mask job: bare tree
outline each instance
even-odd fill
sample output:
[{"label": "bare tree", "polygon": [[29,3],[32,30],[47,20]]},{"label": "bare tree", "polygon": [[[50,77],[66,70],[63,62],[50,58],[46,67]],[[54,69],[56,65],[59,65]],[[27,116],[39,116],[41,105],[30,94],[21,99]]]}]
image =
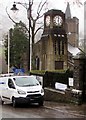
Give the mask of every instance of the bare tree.
[{"label": "bare tree", "polygon": [[[35,41],[34,42],[35,38],[35,37],[37,33],[40,29],[43,29],[43,23],[38,21],[40,20],[38,19],[41,19],[43,17],[44,13],[42,12],[44,7],[45,7],[45,6],[47,2],[47,0],[44,2],[42,2],[43,0],[39,3],[36,13],[36,17],[35,18],[32,14],[32,10],[31,13],[31,30],[32,34],[31,32],[32,36],[32,51],[33,49],[33,45]],[[37,28],[36,25],[39,24],[41,25]]]},{"label": "bare tree", "polygon": [[[41,22],[39,22],[39,18],[40,20],[43,16],[44,15],[43,10],[46,6],[47,0],[43,2],[43,0],[40,1],[42,2],[40,2],[36,11],[36,15],[34,17],[33,12],[33,10],[34,0],[30,1],[30,8],[29,8],[27,3],[22,3],[18,2],[17,4],[19,4],[26,8],[28,16],[27,14],[27,16],[28,18],[30,13],[30,19],[31,23],[30,26],[31,32],[31,36],[32,40],[31,38],[32,42],[31,40],[32,44],[32,52],[33,50],[33,45],[35,41],[35,37],[37,33],[40,29],[43,29],[43,23]],[[10,15],[7,10],[7,9],[6,7],[6,12],[9,18],[11,19],[13,23],[17,24],[19,23],[15,21]],[[28,28],[25,26],[24,26],[28,32],[29,32]],[[39,28],[38,26],[37,28],[37,24],[40,24]],[[31,9],[31,11],[29,14],[29,9]]]},{"label": "bare tree", "polygon": [[65,1],[70,3],[71,4],[76,5],[80,7],[82,4],[82,0],[65,0]]}]

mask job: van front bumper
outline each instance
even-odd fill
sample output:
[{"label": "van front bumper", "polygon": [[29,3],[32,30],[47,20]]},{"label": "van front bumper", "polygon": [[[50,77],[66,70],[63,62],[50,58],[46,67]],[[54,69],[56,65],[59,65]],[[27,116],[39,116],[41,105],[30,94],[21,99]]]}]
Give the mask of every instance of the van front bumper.
[{"label": "van front bumper", "polygon": [[38,103],[43,101],[44,100],[44,96],[43,96],[39,94],[40,95],[28,95],[25,97],[23,97],[15,98],[17,103],[21,104],[22,103],[23,104],[24,103],[28,104],[33,103]]}]

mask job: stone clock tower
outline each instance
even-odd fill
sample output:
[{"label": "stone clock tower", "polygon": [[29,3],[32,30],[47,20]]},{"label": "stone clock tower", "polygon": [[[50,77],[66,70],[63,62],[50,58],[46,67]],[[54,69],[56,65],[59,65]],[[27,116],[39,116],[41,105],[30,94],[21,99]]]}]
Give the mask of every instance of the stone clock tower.
[{"label": "stone clock tower", "polygon": [[37,59],[38,56],[39,62],[39,69],[42,70],[54,70],[63,69],[67,69],[67,36],[65,30],[65,15],[61,10],[57,10],[51,9],[53,10],[50,10],[44,14],[44,30],[40,41],[37,42],[34,47],[35,50],[34,51],[35,54],[34,54]]}]

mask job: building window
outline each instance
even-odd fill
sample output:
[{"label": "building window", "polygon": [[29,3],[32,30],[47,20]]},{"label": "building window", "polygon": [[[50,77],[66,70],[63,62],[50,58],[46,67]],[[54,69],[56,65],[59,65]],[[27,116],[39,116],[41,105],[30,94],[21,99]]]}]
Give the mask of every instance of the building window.
[{"label": "building window", "polygon": [[40,57],[36,56],[35,61],[36,70],[39,70],[39,62],[40,64],[39,58]]},{"label": "building window", "polygon": [[60,56],[61,45],[60,47],[61,43],[60,45],[60,40],[58,40],[58,53]]},{"label": "building window", "polygon": [[56,56],[57,53],[57,40],[55,38],[54,50]]},{"label": "building window", "polygon": [[64,55],[64,41],[62,40],[65,40],[61,37],[62,38],[55,39],[54,42],[54,52],[56,56],[57,54],[60,55]]},{"label": "building window", "polygon": [[62,41],[62,55],[64,55],[64,41]]},{"label": "building window", "polygon": [[55,70],[58,69],[63,69],[63,61],[55,61]]}]

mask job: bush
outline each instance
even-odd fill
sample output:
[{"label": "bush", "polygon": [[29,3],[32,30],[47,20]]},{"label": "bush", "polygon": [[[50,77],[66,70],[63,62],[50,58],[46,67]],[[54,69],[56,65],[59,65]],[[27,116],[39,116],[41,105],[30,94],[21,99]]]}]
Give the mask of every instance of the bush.
[{"label": "bush", "polygon": [[48,72],[50,71],[45,72],[44,77],[44,81],[43,79],[44,83],[44,87],[48,87],[55,88],[55,83],[57,82],[65,84],[69,85],[68,84],[68,79],[69,77],[73,77],[73,72],[72,72],[68,70],[64,72],[55,72],[57,71],[53,72]]}]

